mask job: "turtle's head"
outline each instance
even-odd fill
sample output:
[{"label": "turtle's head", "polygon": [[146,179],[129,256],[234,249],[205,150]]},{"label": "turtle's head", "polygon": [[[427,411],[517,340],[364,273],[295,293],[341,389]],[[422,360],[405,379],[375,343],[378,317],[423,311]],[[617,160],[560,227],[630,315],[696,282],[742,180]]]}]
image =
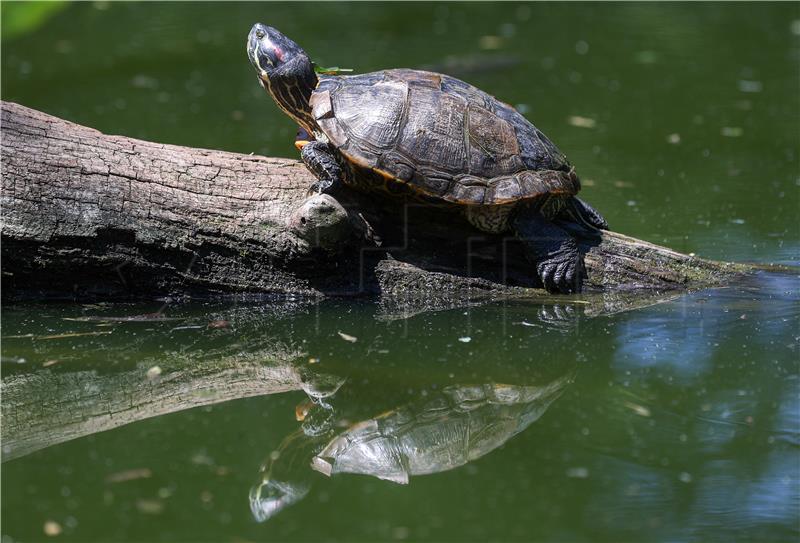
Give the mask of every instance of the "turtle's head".
[{"label": "turtle's head", "polygon": [[261,78],[269,78],[275,73],[293,64],[292,61],[297,57],[308,57],[303,49],[290,39],[274,28],[257,22],[250,31],[247,42],[247,51],[251,62]]},{"label": "turtle's head", "polygon": [[262,85],[273,98],[281,109],[292,117],[310,132],[314,130],[315,123],[312,117],[308,101],[317,83],[317,78],[310,59],[303,49],[293,41],[274,28],[257,22],[252,28],[248,36],[246,47],[249,59],[256,71]]}]

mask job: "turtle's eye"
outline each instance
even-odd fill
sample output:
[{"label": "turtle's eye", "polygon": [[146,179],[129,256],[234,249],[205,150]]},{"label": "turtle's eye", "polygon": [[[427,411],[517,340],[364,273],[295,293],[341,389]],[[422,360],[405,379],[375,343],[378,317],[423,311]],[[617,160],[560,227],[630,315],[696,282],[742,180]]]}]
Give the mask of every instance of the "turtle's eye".
[{"label": "turtle's eye", "polygon": [[266,34],[265,33],[263,30],[259,29],[256,32],[256,36],[259,40],[260,39],[264,38]]}]

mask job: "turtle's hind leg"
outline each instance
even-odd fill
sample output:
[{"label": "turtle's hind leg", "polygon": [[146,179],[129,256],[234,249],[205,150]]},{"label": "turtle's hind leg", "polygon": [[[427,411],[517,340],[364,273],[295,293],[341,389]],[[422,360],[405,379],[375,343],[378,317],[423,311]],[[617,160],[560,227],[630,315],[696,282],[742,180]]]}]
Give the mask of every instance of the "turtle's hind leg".
[{"label": "turtle's hind leg", "polygon": [[333,194],[343,183],[343,170],[336,160],[332,150],[328,144],[320,141],[311,141],[303,146],[301,152],[301,157],[306,166],[318,180],[309,189],[309,193],[320,193]]},{"label": "turtle's hind leg", "polygon": [[594,230],[608,230],[608,224],[604,217],[595,209],[589,204],[577,197],[573,196],[566,200],[564,208],[559,215],[559,218],[564,218],[587,228],[591,231]]},{"label": "turtle's hind leg", "polygon": [[544,217],[535,205],[523,204],[515,212],[511,222],[512,229],[525,246],[527,255],[534,264],[545,289],[555,293],[567,293],[580,292],[583,280],[586,274],[582,256],[578,250],[576,242],[569,233]]}]

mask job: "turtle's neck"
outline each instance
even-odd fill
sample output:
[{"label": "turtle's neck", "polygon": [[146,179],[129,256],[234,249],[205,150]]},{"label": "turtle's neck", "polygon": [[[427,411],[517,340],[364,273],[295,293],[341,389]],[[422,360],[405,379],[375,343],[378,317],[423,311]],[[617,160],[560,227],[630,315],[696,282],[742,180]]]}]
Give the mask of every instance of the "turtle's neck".
[{"label": "turtle's neck", "polygon": [[310,60],[304,54],[293,59],[270,76],[268,80],[261,79],[263,85],[273,98],[280,108],[311,134],[315,131],[316,123],[311,113],[311,108],[309,102],[312,92],[316,88],[318,80]]}]

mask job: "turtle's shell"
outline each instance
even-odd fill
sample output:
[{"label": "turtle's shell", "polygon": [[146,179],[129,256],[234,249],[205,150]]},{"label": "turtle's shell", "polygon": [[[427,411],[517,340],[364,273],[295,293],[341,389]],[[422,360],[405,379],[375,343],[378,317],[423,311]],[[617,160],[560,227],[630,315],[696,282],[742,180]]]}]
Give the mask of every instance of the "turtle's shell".
[{"label": "turtle's shell", "polygon": [[510,203],[548,193],[574,195],[580,188],[578,177],[565,157],[548,138],[513,108],[465,82],[445,75],[415,70],[389,70],[348,77],[323,77],[311,98],[312,112],[322,132],[349,162],[359,167],[373,170],[390,182],[403,183],[423,194],[461,205],[494,205]]}]

